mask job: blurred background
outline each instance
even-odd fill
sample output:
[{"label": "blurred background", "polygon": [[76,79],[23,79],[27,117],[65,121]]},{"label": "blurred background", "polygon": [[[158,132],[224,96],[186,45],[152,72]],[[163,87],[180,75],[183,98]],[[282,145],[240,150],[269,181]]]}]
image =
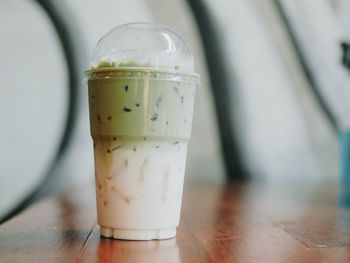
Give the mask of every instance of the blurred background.
[{"label": "blurred background", "polygon": [[0,1],[0,77],[1,85],[0,108],[0,222],[48,194],[93,181],[93,162],[92,141],[90,137],[87,101],[87,88],[83,83],[83,71],[89,68],[89,60],[95,44],[101,36],[116,26],[130,22],[156,22],[174,29],[189,43],[195,58],[196,70],[201,76],[202,85],[197,91],[192,136],[189,147],[186,179],[219,183],[225,180],[260,180],[275,183],[321,183],[338,184],[342,174],[346,174],[350,166],[346,157],[341,171],[340,151],[345,155],[350,152],[350,77],[348,69],[350,58],[350,2],[346,0],[215,0],[128,0],[88,0],[62,1],[44,0]]}]

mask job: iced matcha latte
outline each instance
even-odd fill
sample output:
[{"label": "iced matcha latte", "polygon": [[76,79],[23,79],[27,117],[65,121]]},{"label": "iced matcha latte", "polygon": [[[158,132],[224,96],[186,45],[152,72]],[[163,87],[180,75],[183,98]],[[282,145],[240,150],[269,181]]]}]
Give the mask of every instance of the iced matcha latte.
[{"label": "iced matcha latte", "polygon": [[91,133],[94,145],[96,190],[98,217],[98,222],[101,227],[100,231],[102,236],[123,239],[145,240],[169,238],[176,236],[176,227],[179,223],[187,148],[187,143],[190,137],[195,91],[198,81],[198,75],[175,69],[178,65],[171,65],[172,69],[155,65],[126,61],[114,62],[101,60],[97,66],[86,72],[88,81]]}]

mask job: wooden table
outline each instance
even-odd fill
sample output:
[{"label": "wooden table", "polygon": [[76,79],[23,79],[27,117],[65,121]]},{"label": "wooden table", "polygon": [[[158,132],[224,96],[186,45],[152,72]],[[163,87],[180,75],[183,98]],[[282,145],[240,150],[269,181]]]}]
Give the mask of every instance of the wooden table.
[{"label": "wooden table", "polygon": [[350,213],[348,209],[337,206],[337,195],[335,187],[311,186],[284,184],[249,183],[251,184],[228,184],[224,185],[190,184],[185,187],[181,221],[176,238],[160,241],[120,241],[99,237],[99,228],[96,222],[94,191],[89,187],[69,191],[42,201],[0,226],[0,262],[151,262],[299,262],[350,262]]}]

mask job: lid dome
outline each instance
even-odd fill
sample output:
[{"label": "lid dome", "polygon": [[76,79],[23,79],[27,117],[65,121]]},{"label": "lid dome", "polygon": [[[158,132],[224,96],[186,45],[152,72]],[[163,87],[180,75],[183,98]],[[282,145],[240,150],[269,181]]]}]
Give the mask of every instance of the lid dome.
[{"label": "lid dome", "polygon": [[132,67],[162,69],[177,70],[194,72],[194,61],[191,51],[189,47],[179,34],[164,26],[156,24],[146,23],[129,23],[117,27],[106,34],[99,40],[93,52],[91,63],[91,68],[109,68],[113,67],[120,68],[128,68]]}]

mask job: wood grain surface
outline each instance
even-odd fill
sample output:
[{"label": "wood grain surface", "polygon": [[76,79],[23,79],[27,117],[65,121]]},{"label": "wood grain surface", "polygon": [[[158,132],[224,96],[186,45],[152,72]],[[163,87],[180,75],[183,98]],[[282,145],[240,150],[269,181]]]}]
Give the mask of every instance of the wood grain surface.
[{"label": "wood grain surface", "polygon": [[213,185],[196,183],[185,186],[181,219],[176,238],[160,241],[124,241],[101,238],[96,220],[94,189],[90,187],[75,189],[47,199],[31,207],[9,221],[0,226],[0,262],[164,262],[284,262],[350,262],[350,209],[338,206],[337,187],[317,185],[310,186],[285,184],[278,185],[263,183]]}]

